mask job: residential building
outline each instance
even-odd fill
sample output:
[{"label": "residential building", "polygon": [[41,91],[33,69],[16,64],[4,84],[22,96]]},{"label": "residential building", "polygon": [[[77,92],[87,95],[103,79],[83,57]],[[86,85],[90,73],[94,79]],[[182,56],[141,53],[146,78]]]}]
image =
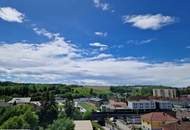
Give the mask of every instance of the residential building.
[{"label": "residential building", "polygon": [[66,99],[61,97],[57,95],[55,97],[55,102],[59,104],[64,104]]},{"label": "residential building", "polygon": [[26,97],[24,98],[14,98],[7,103],[11,104],[15,104],[13,103],[20,104],[26,104],[30,103],[31,99],[31,97]]},{"label": "residential building", "polygon": [[88,102],[90,98],[87,98],[83,97],[85,98],[79,98],[73,100],[76,102],[80,102],[78,103],[83,102]]},{"label": "residential building", "polygon": [[102,103],[103,105],[103,100],[97,97],[95,98],[91,98],[90,97],[89,102],[95,104],[98,108]]},{"label": "residential building", "polygon": [[139,110],[144,109],[142,110],[151,109],[166,110],[172,110],[172,103],[171,101],[161,100],[139,100],[135,101],[128,101],[128,108],[131,109],[137,109]]},{"label": "residential building", "polygon": [[190,106],[190,96],[188,95],[183,95],[181,96],[176,99],[172,100],[173,104],[173,105],[178,106],[185,108],[189,108]]},{"label": "residential building", "polygon": [[133,110],[137,109],[140,110],[141,109],[145,110],[146,109],[156,109],[156,105],[154,101],[148,100],[140,100],[138,101],[128,101],[128,108],[131,109],[135,109]]},{"label": "residential building", "polygon": [[125,102],[120,102],[112,100],[111,101],[110,99],[108,104],[105,104],[100,107],[101,109],[101,111],[112,112],[110,111],[120,110],[124,110],[128,109],[127,103]]},{"label": "residential building", "polygon": [[171,101],[159,100],[155,100],[156,106],[157,109],[164,110],[172,110],[172,102]]},{"label": "residential building", "polygon": [[190,122],[177,122],[168,124],[162,126],[162,130],[190,130]]},{"label": "residential building", "polygon": [[149,113],[141,116],[141,121],[142,129],[145,130],[162,130],[162,125],[173,123],[175,123],[179,121],[175,118],[166,113],[162,112],[151,112],[153,113]]},{"label": "residential building", "polygon": [[90,120],[81,120],[79,121],[74,121],[75,126],[74,130],[93,130],[93,128]]},{"label": "residential building", "polygon": [[176,98],[176,89],[153,89],[153,96],[157,97],[168,98]]}]

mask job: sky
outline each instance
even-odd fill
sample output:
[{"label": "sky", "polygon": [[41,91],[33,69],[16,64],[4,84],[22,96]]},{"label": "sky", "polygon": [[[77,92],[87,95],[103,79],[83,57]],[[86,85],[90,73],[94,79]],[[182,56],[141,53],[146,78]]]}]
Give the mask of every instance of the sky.
[{"label": "sky", "polygon": [[164,85],[178,87],[185,87],[190,85],[190,17],[188,12],[190,12],[190,1],[186,0],[182,1],[174,0],[158,0],[154,1],[146,0],[39,0],[0,0],[0,80],[4,81],[42,83],[56,83],[105,86],[106,85]]}]

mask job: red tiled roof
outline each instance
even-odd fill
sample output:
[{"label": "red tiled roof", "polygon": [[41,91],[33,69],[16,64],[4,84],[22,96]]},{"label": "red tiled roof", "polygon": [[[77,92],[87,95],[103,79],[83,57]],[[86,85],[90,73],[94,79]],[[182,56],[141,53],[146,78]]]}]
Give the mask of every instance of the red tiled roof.
[{"label": "red tiled roof", "polygon": [[110,104],[115,107],[127,107],[127,104],[124,102],[118,102],[111,100],[110,99]]},{"label": "red tiled roof", "polygon": [[175,118],[171,116],[166,113],[162,112],[151,112],[153,113],[149,113],[141,116],[142,119],[152,121],[177,121],[175,122],[179,121]]}]

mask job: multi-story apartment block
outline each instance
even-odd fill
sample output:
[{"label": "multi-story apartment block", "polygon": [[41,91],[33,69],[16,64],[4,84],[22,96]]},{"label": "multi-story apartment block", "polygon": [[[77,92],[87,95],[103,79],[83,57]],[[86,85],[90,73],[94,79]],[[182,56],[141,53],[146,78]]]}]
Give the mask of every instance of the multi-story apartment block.
[{"label": "multi-story apartment block", "polygon": [[153,89],[153,96],[167,98],[175,98],[176,96],[176,89]]},{"label": "multi-story apartment block", "polygon": [[137,101],[129,101],[128,104],[128,109],[139,110],[144,109],[142,110],[153,109],[167,110],[171,110],[172,108],[172,102],[168,101],[158,100],[141,100]]},{"label": "multi-story apartment block", "polygon": [[138,109],[139,110],[140,109],[144,109],[142,110],[149,109],[156,109],[156,105],[154,101],[145,100],[141,100],[139,101],[129,101],[128,104],[128,108],[131,109],[135,109],[133,110]]},{"label": "multi-story apartment block", "polygon": [[172,108],[172,102],[171,101],[167,101],[157,100],[155,101],[157,105],[155,106],[159,109],[164,110],[171,110]]}]

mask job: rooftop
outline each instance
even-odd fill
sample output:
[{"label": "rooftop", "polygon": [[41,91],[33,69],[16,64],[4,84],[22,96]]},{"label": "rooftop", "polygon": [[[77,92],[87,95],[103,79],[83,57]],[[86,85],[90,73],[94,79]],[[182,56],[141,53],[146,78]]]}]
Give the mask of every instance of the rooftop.
[{"label": "rooftop", "polygon": [[124,102],[119,102],[112,100],[109,101],[109,102],[111,106],[113,106],[115,108],[127,108],[127,104]]},{"label": "rooftop", "polygon": [[23,98],[14,98],[7,103],[15,103],[13,102],[20,103],[30,103],[31,99],[31,97],[27,97]]},{"label": "rooftop", "polygon": [[162,112],[151,112],[153,113],[149,113],[141,116],[141,117],[143,120],[156,121],[175,121],[173,122],[177,121],[175,122],[179,121],[175,118],[166,113]]},{"label": "rooftop", "polygon": [[95,98],[90,98],[91,101],[96,101],[97,102],[102,101],[102,99],[97,97]]},{"label": "rooftop", "polygon": [[93,130],[92,125],[90,120],[83,120],[79,121],[74,121],[75,127],[75,129],[73,130]]}]

